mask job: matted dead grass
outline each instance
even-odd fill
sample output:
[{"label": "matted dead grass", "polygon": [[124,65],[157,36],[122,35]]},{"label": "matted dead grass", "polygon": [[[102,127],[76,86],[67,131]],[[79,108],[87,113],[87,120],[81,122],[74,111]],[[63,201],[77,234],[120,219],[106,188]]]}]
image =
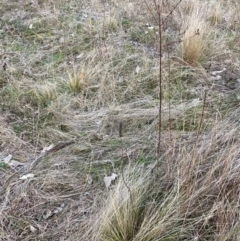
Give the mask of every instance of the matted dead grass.
[{"label": "matted dead grass", "polygon": [[[239,104],[239,28],[236,23],[239,18],[240,7],[237,1],[218,1],[214,4],[203,1],[182,1],[163,24],[163,114],[162,163],[158,170],[149,171],[156,163],[159,95],[158,79],[159,71],[159,48],[157,18],[152,1],[147,8],[144,1],[45,1],[4,1],[0,3],[1,20],[0,65],[0,175],[1,179],[0,198],[0,240],[184,240],[238,240],[238,163],[238,128],[237,111],[225,120],[226,113],[236,110]],[[123,166],[132,167],[123,171],[132,192],[136,194],[136,206],[141,205],[139,215],[132,216],[129,194],[125,183],[121,181]],[[110,176],[112,172],[117,173],[119,178],[107,190],[103,181],[104,176]],[[178,1],[163,1],[162,16],[166,17]],[[208,89],[202,132],[196,138],[202,114],[203,99]],[[208,29],[205,35],[193,36],[199,27],[199,21]],[[158,186],[163,193],[155,203],[150,197],[158,195]],[[127,199],[118,199],[123,191]],[[27,174],[35,175],[21,180]],[[195,45],[200,47],[198,56]],[[137,179],[130,174],[134,170]],[[200,45],[199,37],[203,38]]]},{"label": "matted dead grass", "polygon": [[[87,237],[92,237],[88,240],[238,240],[239,236],[239,176],[239,130],[239,109],[229,117],[214,127],[211,132],[203,135],[198,140],[178,141],[175,146],[171,147],[162,159],[158,169],[154,166],[130,165],[125,171],[117,185],[111,190],[106,203],[91,222],[88,228]],[[84,241],[89,239],[84,236]]]}]

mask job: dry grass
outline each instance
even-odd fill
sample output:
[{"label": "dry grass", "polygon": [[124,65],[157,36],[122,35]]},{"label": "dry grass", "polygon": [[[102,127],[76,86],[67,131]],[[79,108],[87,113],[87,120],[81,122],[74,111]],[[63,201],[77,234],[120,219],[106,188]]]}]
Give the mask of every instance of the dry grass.
[{"label": "dry grass", "polygon": [[[239,141],[237,137],[239,130],[238,110],[224,121],[215,126],[210,133],[202,135],[201,139],[196,142],[190,141],[170,148],[168,153],[162,161],[160,169],[155,170],[155,168],[140,166],[127,168],[123,177],[109,194],[108,200],[101,211],[97,213],[96,218],[88,229],[93,231],[93,240],[214,240],[238,240],[239,236],[239,214],[238,210],[239,202],[239,179],[238,175],[240,166],[238,162],[239,158]],[[177,150],[175,154],[172,153],[174,147]]]},{"label": "dry grass", "polygon": [[186,23],[187,28],[183,36],[182,48],[183,56],[184,61],[185,61],[190,64],[195,64],[202,61],[207,54],[209,54],[211,47],[210,43],[213,33],[210,28],[206,22],[206,18],[205,20],[203,14],[204,13],[206,12],[206,8],[194,9],[191,15],[187,21],[187,25]]},{"label": "dry grass", "polygon": [[[0,44],[0,186],[0,240],[145,240],[239,240],[238,200],[239,144],[238,136],[239,74],[239,32],[240,6],[237,1],[182,1],[164,23],[162,36],[163,50],[162,62],[163,86],[163,127],[162,158],[158,169],[154,168],[156,158],[159,94],[158,80],[159,70],[159,38],[154,2],[150,2],[148,9],[143,1],[65,1],[11,1],[3,0],[0,4],[0,32],[2,40]],[[115,171],[120,177],[108,190],[104,187],[103,178]],[[163,2],[162,16],[166,17],[178,1]],[[202,128],[196,136],[202,116],[203,99],[207,88],[208,91]],[[55,148],[43,154],[42,150],[52,144]],[[33,173],[33,178],[22,180],[23,175]],[[6,164],[8,155],[12,155],[11,161]],[[234,112],[230,117],[227,112]],[[125,183],[122,178],[122,167]]]},{"label": "dry grass", "polygon": [[100,214],[97,218],[96,231],[94,229],[93,240],[148,240],[171,239],[173,240],[179,237],[182,227],[180,224],[184,219],[184,215],[175,219],[175,215],[182,201],[182,197],[180,197],[177,189],[169,189],[167,193],[165,192],[166,188],[163,183],[156,182],[157,176],[151,175],[151,171],[138,167],[130,167],[124,175],[124,177],[127,181],[120,180],[114,191],[109,196],[109,200],[102,210]]},{"label": "dry grass", "polygon": [[183,33],[182,40],[181,48],[180,52],[182,57],[185,62],[191,65],[204,64],[208,61],[217,58],[219,59],[221,55],[223,55],[227,46],[226,44],[226,40],[223,36],[225,33],[217,28],[219,24],[220,20],[220,14],[219,12],[221,8],[220,3],[216,7],[214,11],[208,9],[212,6],[207,2],[201,2],[201,4],[194,4],[190,1],[191,2],[180,7],[183,15],[181,17],[182,21],[181,32]]}]

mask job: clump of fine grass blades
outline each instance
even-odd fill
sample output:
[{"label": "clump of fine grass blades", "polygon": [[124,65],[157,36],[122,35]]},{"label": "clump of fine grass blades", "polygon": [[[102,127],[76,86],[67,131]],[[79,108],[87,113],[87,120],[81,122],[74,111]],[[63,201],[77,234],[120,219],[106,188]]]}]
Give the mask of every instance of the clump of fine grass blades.
[{"label": "clump of fine grass blades", "polygon": [[[111,192],[107,204],[102,210],[96,225],[95,233],[93,235],[93,240],[113,240],[117,241],[124,240],[156,240],[160,238],[168,240],[178,237],[184,216],[178,219],[174,219],[177,208],[183,200],[179,195],[177,188],[171,188],[167,194],[163,192],[164,184],[156,186],[155,181],[151,175],[151,170],[146,171],[136,166],[128,169],[125,174],[125,178],[121,179],[115,189]],[[177,223],[179,223],[179,225],[172,226]]]},{"label": "clump of fine grass blades", "polygon": [[[212,59],[217,56],[221,55],[225,49],[225,43],[224,39],[218,31],[216,24],[213,25],[211,20],[209,20],[213,15],[215,13],[208,10],[209,5],[206,3],[201,5],[199,2],[195,2],[189,10],[188,15],[183,17],[183,24],[181,28],[183,33],[181,45],[181,54],[184,61],[189,64],[195,66],[199,63],[203,64],[211,58]],[[219,16],[214,16],[218,19],[213,23],[217,23]]]},{"label": "clump of fine grass blades", "polygon": [[72,74],[68,73],[68,84],[70,88],[73,92],[77,92],[77,93],[82,91],[83,90],[85,85],[84,80],[85,74],[82,72],[78,72],[75,68]]},{"label": "clump of fine grass blades", "polygon": [[57,94],[57,87],[55,83],[45,83],[47,84],[40,85],[35,87],[34,91],[34,95],[36,96],[38,103],[46,104],[52,100],[54,100],[56,98]]}]

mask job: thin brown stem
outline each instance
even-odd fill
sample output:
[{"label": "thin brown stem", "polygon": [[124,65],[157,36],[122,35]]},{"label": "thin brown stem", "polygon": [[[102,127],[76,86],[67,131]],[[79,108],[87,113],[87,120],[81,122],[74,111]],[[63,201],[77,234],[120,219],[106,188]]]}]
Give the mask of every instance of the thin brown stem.
[{"label": "thin brown stem", "polygon": [[146,5],[148,10],[151,14],[155,21],[157,22],[157,20],[152,10],[147,1],[148,0],[144,0],[145,5]]},{"label": "thin brown stem", "polygon": [[165,23],[168,19],[173,13],[177,7],[182,1],[183,0],[179,0],[179,1],[172,9],[162,22],[162,25],[166,24]]},{"label": "thin brown stem", "polygon": [[172,145],[172,137],[171,128],[172,130],[171,121],[171,67],[170,56],[169,51],[169,47],[167,44],[167,48],[168,64],[168,117],[169,117],[168,121],[169,133],[169,138]]},{"label": "thin brown stem", "polygon": [[159,130],[158,137],[158,149],[157,151],[158,159],[160,158],[161,150],[161,139],[162,121],[162,32],[161,15],[161,8],[159,4],[157,10],[158,15],[158,19],[159,37],[159,121],[158,132]]}]

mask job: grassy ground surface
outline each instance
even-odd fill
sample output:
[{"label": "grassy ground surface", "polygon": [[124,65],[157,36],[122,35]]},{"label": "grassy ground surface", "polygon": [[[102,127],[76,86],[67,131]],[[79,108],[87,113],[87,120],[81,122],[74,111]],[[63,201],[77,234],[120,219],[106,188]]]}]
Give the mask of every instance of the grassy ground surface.
[{"label": "grassy ground surface", "polygon": [[[240,142],[239,108],[240,98],[240,4],[237,0],[205,0],[161,1],[162,31],[162,121],[161,158],[157,160],[159,95],[159,33],[157,7],[153,1],[63,0],[56,1],[46,0],[35,1],[27,0],[1,0],[0,6],[0,240],[50,240],[149,241],[216,240],[221,241],[240,240],[239,194],[240,188],[239,170]],[[117,174],[117,178],[109,182],[112,173]]]}]

